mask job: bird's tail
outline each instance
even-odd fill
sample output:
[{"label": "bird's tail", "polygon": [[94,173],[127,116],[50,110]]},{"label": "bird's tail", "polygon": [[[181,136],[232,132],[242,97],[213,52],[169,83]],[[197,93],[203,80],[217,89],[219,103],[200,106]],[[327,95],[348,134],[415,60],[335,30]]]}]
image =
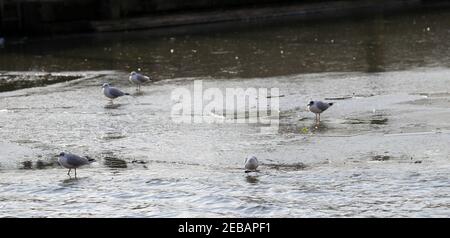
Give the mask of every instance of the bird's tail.
[{"label": "bird's tail", "polygon": [[329,103],[329,106],[331,106],[335,103]]},{"label": "bird's tail", "polygon": [[124,95],[131,95],[128,93],[124,93]]}]

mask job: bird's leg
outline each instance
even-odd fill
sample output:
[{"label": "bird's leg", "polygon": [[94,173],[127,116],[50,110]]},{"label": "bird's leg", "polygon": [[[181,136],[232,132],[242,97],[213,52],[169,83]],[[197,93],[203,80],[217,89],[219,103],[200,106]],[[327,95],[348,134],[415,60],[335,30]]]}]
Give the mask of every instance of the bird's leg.
[{"label": "bird's leg", "polygon": [[317,129],[320,123],[320,114],[317,113],[316,115],[315,128]]},{"label": "bird's leg", "polygon": [[70,172],[71,170],[70,168],[67,174],[69,176],[70,176]]},{"label": "bird's leg", "polygon": [[77,174],[76,173],[76,168],[74,169],[75,171],[75,179]]}]

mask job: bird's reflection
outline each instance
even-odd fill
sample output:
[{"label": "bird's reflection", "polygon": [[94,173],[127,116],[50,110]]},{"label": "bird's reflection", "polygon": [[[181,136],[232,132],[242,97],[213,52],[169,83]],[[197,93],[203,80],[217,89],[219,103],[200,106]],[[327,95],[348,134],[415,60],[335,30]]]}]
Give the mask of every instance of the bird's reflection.
[{"label": "bird's reflection", "polygon": [[104,108],[107,109],[116,109],[122,106],[123,105],[118,103],[112,104],[114,103],[109,103],[105,105]]},{"label": "bird's reflection", "polygon": [[70,177],[61,181],[60,185],[64,187],[69,187],[73,185],[75,185],[79,183],[81,179],[78,177],[72,176],[68,176]]},{"label": "bird's reflection", "polygon": [[251,184],[256,184],[260,181],[259,180],[257,175],[252,175],[248,174],[246,177],[246,182],[250,183]]},{"label": "bird's reflection", "polygon": [[329,128],[325,122],[320,122],[319,124],[315,123],[310,126],[310,131],[313,132],[322,132],[328,130]]},{"label": "bird's reflection", "polygon": [[143,96],[145,93],[142,91],[134,91],[136,92],[132,93],[132,96]]}]

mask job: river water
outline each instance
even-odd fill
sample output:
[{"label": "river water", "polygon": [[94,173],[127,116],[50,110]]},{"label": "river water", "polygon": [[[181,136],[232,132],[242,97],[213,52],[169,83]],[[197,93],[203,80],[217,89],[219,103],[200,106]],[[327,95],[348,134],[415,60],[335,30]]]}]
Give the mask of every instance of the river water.
[{"label": "river water", "polygon": [[[435,11],[389,16],[309,22],[299,22],[294,19],[260,22],[232,23],[129,32],[47,37],[10,40],[0,52],[0,77],[10,80],[16,91],[4,86],[0,93],[0,217],[448,217],[450,213],[450,40],[450,11]],[[171,116],[172,106],[171,93],[178,88],[191,89],[200,79],[204,89],[217,88],[224,93],[226,88],[279,88],[279,127],[274,131],[259,123],[176,123]],[[95,163],[77,170],[78,178],[70,177],[55,161],[62,150],[96,159]],[[314,114],[306,111],[306,104],[311,100],[326,100],[336,103],[321,116],[322,124],[317,128],[314,123]],[[139,94],[127,80],[130,70],[140,70],[155,77],[156,82],[145,85]],[[106,81],[132,94],[128,97],[118,98],[112,107],[101,93],[101,86]],[[243,168],[244,158],[251,155],[257,156],[261,163],[258,173],[245,174]],[[23,83],[24,78],[32,82],[40,77],[64,77],[53,82]]]}]

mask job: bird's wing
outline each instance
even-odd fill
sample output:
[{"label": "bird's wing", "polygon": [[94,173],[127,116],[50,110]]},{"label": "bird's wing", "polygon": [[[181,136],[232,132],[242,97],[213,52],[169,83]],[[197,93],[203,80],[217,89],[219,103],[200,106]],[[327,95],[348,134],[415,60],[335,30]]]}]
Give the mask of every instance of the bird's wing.
[{"label": "bird's wing", "polygon": [[125,93],[120,90],[116,88],[111,87],[109,88],[109,92],[112,96],[117,97],[119,97],[125,95]]},{"label": "bird's wing", "polygon": [[324,111],[330,106],[328,105],[330,104],[326,103],[320,101],[318,101],[315,103],[317,107],[318,108],[322,111]]},{"label": "bird's wing", "polygon": [[138,81],[142,82],[142,83],[147,81],[151,79],[147,76],[142,75],[140,74],[135,75],[138,77],[136,77]]},{"label": "bird's wing", "polygon": [[88,164],[88,160],[87,159],[76,155],[71,154],[67,154],[65,155],[67,163],[73,166],[79,166],[83,165]]}]

